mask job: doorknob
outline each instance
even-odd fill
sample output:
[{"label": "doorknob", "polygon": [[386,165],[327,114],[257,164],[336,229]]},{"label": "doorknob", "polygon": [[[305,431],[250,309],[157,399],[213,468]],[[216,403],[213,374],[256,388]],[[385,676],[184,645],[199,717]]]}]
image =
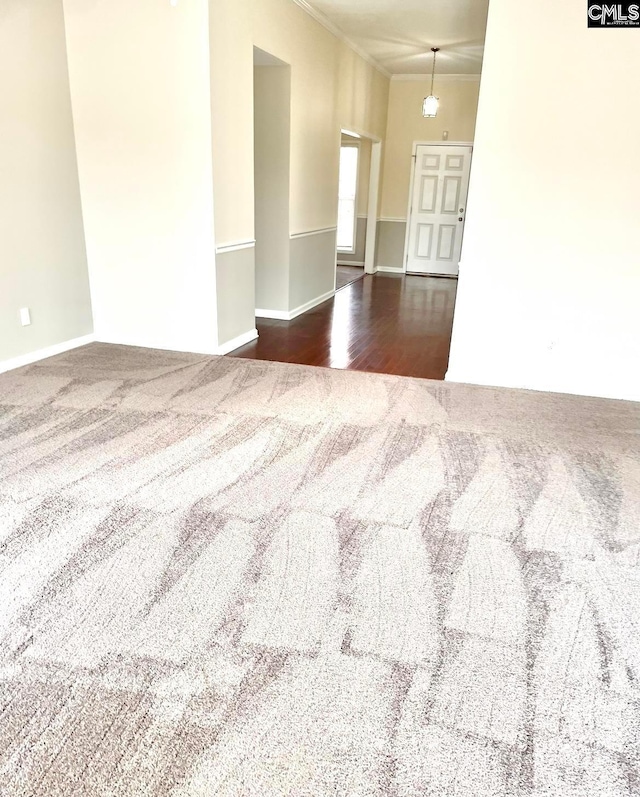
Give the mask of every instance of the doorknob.
[{"label": "doorknob", "polygon": [[461,222],[463,221],[463,217],[461,217],[463,216],[459,217],[459,221]]}]

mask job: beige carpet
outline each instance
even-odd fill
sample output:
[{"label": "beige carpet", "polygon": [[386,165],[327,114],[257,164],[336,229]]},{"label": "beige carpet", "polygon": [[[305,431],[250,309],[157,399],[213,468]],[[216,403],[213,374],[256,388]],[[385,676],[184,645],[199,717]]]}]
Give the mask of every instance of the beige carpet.
[{"label": "beige carpet", "polygon": [[380,795],[587,797],[640,794],[640,405],[482,388],[235,359],[192,356],[95,344],[0,377],[0,791],[2,797],[41,796]]}]

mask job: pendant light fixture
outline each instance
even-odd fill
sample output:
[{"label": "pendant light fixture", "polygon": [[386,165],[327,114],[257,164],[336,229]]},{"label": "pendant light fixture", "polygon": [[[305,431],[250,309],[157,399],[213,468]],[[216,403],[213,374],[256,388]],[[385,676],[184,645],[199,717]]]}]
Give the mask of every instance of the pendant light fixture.
[{"label": "pendant light fixture", "polygon": [[424,99],[423,106],[423,117],[428,118],[432,118],[436,117],[439,105],[439,99],[434,94],[434,83],[436,63],[436,55],[440,48],[436,47],[432,47],[431,50],[433,53],[433,64],[432,75],[431,92],[429,96]]}]

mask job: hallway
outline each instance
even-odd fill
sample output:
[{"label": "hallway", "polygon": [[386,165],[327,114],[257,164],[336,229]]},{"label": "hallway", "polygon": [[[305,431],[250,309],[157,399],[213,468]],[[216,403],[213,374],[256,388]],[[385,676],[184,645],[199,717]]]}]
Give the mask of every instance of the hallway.
[{"label": "hallway", "polygon": [[356,281],[362,279],[365,275],[364,267],[340,265],[337,265],[336,274],[336,291]]},{"label": "hallway", "polygon": [[443,380],[447,369],[457,285],[457,280],[379,273],[373,276],[368,275],[337,292],[335,297],[290,322],[262,319],[257,322],[259,339],[234,351],[230,356],[399,375]]}]

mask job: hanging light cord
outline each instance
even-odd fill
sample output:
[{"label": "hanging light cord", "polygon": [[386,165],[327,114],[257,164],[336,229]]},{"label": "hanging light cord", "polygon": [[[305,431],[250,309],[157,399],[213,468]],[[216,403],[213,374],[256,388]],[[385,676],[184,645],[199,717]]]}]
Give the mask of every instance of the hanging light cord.
[{"label": "hanging light cord", "polygon": [[434,89],[434,83],[436,63],[436,55],[440,48],[431,48],[433,53],[433,64],[432,75],[431,94],[433,97]]}]

